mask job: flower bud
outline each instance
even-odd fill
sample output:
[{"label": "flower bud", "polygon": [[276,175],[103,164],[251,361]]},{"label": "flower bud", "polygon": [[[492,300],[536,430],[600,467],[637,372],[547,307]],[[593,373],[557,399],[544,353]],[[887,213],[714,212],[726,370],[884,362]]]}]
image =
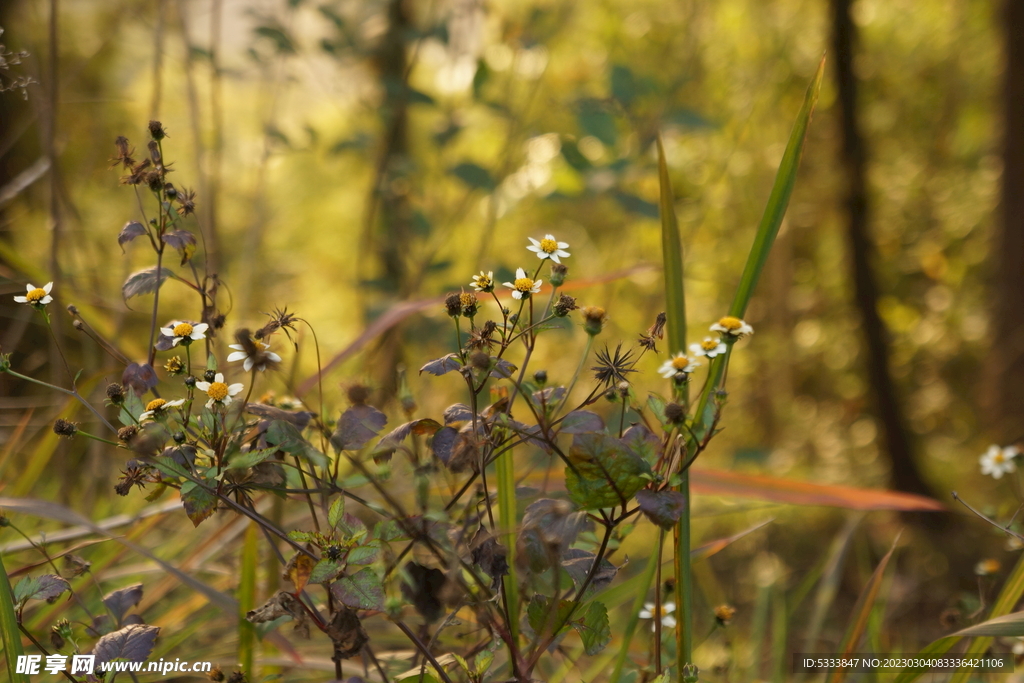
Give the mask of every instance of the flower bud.
[{"label": "flower bud", "polygon": [[208,382],[213,382],[216,378],[216,370],[209,369],[204,372],[204,380]]},{"label": "flower bud", "polygon": [[543,386],[548,381],[548,376],[546,370],[539,370],[534,373],[534,380],[538,385]]},{"label": "flower bud", "polygon": [[596,306],[586,306],[581,311],[584,318],[584,328],[588,335],[595,336],[602,331],[606,318],[606,313],[604,309]]},{"label": "flower bud", "polygon": [[551,273],[550,271],[549,281],[553,287],[558,287],[564,284],[567,275],[568,269],[564,264],[557,263],[553,263],[551,267]]}]

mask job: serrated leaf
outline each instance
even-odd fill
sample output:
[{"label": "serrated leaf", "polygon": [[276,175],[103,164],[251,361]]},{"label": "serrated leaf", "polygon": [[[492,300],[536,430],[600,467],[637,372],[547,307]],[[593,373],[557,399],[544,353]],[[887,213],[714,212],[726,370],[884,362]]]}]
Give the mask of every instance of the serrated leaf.
[{"label": "serrated leaf", "polygon": [[345,562],[341,560],[331,560],[324,558],[319,561],[313,568],[308,578],[308,583],[313,584],[319,584],[329,582],[335,579],[343,570],[345,566]]},{"label": "serrated leaf", "polygon": [[665,413],[666,402],[664,398],[651,392],[648,397],[647,405],[656,418],[664,428],[667,424],[667,419]]},{"label": "serrated leaf", "polygon": [[596,414],[590,411],[582,410],[576,410],[567,414],[559,424],[559,432],[569,434],[577,434],[597,432],[603,432],[605,427],[603,420]]},{"label": "serrated leaf", "polygon": [[331,527],[336,529],[341,521],[345,513],[345,500],[343,495],[338,495],[328,511],[328,522]]},{"label": "serrated leaf", "polygon": [[344,513],[335,527],[339,535],[346,540],[357,540],[365,537],[367,533],[367,529],[364,523],[357,517],[349,513]]},{"label": "serrated leaf", "polygon": [[576,434],[569,455],[570,466],[565,469],[566,487],[573,502],[583,510],[623,505],[648,483],[653,474],[649,465],[620,440],[605,434]]},{"label": "serrated leaf", "polygon": [[649,520],[663,529],[671,529],[681,517],[686,505],[686,496],[679,491],[667,490],[652,491],[648,490],[640,490],[636,496],[640,509]]},{"label": "serrated leaf", "polygon": [[30,599],[46,601],[57,597],[65,591],[70,590],[70,585],[66,580],[59,576],[51,574],[47,574],[36,577],[25,577],[14,586],[13,593],[16,604],[22,604]]},{"label": "serrated leaf", "polygon": [[131,241],[138,236],[145,235],[147,232],[145,227],[140,223],[136,221],[128,221],[121,230],[118,236],[118,243],[122,248],[122,252],[124,252],[123,245]]},{"label": "serrated leaf", "polygon": [[185,265],[192,257],[196,251],[197,243],[195,236],[191,232],[184,230],[176,230],[165,233],[162,237],[162,241],[176,250],[179,254],[181,258],[180,265]]},{"label": "serrated leaf", "polygon": [[303,552],[299,552],[292,556],[285,568],[284,575],[295,587],[296,594],[302,591],[308,583],[313,570],[317,563],[315,559]]},{"label": "serrated leaf", "polygon": [[340,417],[335,430],[331,437],[331,443],[339,451],[360,449],[371,439],[376,436],[387,422],[387,416],[375,408],[365,405],[355,405],[343,412]]},{"label": "serrated leaf", "polygon": [[159,283],[157,277],[157,266],[152,266],[133,273],[126,280],[122,286],[122,295],[125,302],[129,299],[142,294],[153,293],[170,277],[175,277],[173,273],[165,267],[161,267],[160,272]]},{"label": "serrated leaf", "polygon": [[188,517],[196,527],[215,512],[217,505],[217,498],[213,493],[189,480],[182,484],[180,492],[182,503]]},{"label": "serrated leaf", "polygon": [[113,616],[118,624],[122,623],[124,616],[129,609],[139,604],[143,596],[143,585],[142,583],[113,591],[104,596],[102,600],[104,604]]},{"label": "serrated leaf", "polygon": [[132,624],[104,636],[97,641],[92,653],[96,658],[95,663],[97,667],[101,664],[117,660],[123,660],[133,662],[143,662],[148,658],[154,647],[156,638],[160,631],[159,627],[140,624]]},{"label": "serrated leaf", "polygon": [[458,359],[457,354],[452,353],[427,363],[419,369],[419,374],[426,372],[436,376],[440,376],[452,371],[459,370],[462,366]]},{"label": "serrated leaf", "polygon": [[540,594],[534,594],[527,609],[527,618],[530,626],[536,634],[549,634],[557,626],[562,625],[561,631],[566,629],[569,625],[566,621],[573,607],[573,602],[569,600],[560,600],[556,609],[551,598]]},{"label": "serrated leaf", "polygon": [[371,541],[369,544],[357,546],[351,549],[348,554],[346,560],[349,565],[368,565],[373,563],[380,557],[381,549],[378,541]]},{"label": "serrated leaf", "polygon": [[293,424],[284,420],[275,420],[270,423],[266,433],[266,439],[268,443],[287,453],[306,459],[309,463],[319,467],[327,466],[327,458],[309,443],[302,435],[299,429]]},{"label": "serrated leaf", "polygon": [[626,430],[622,437],[623,442],[633,451],[653,466],[659,458],[661,453],[661,442],[643,423],[637,423]]},{"label": "serrated leaf", "polygon": [[312,542],[316,539],[316,535],[312,532],[297,530],[292,530],[287,533],[288,538],[300,543]]},{"label": "serrated leaf", "polygon": [[601,652],[611,639],[611,633],[607,610],[604,604],[597,602],[590,602],[587,607],[581,619],[573,619],[572,626],[580,636],[584,646],[585,653],[591,656]]},{"label": "serrated leaf", "polygon": [[383,610],[385,593],[383,585],[375,571],[370,568],[365,568],[351,576],[342,577],[331,586],[332,593],[344,604],[355,609],[364,609]]},{"label": "serrated leaf", "polygon": [[[580,549],[571,548],[563,552],[561,565],[570,576],[577,587],[582,586],[593,567],[593,563],[596,558],[595,554]],[[602,559],[587,590],[587,594],[601,590],[609,585],[618,572],[618,568],[606,559]]]},{"label": "serrated leaf", "polygon": [[445,425],[449,425],[456,422],[464,422],[473,420],[473,412],[469,407],[461,403],[451,405],[444,410],[443,417]]}]

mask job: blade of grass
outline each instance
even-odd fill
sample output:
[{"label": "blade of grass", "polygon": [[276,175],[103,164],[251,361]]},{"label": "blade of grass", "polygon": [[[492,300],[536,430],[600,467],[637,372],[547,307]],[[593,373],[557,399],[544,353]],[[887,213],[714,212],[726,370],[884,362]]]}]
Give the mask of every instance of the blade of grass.
[{"label": "blade of grass", "polygon": [[242,548],[238,598],[239,602],[238,636],[239,642],[239,662],[250,680],[258,680],[254,668],[254,654],[256,635],[255,626],[244,617],[248,612],[256,608],[256,574],[259,561],[258,550],[258,542],[260,535],[260,530],[256,522],[250,521],[246,530]]},{"label": "blade of grass", "polygon": [[515,564],[515,537],[517,518],[515,483],[515,466],[512,450],[498,457],[496,464],[497,486],[499,515],[503,541],[508,553],[507,559],[509,571],[503,582],[509,620],[508,627],[513,640],[518,646],[519,622],[519,610],[518,579]]},{"label": "blade of grass", "polygon": [[[838,657],[842,658],[851,654],[857,646],[860,641],[879,593],[886,568],[895,550],[899,537],[897,536],[890,549],[881,560],[872,574],[854,607],[850,624],[838,650]],[[840,683],[845,679],[846,669],[840,668],[831,670],[825,683]]]},{"label": "blade of grass", "polygon": [[27,675],[16,673],[16,662],[23,653],[20,634],[15,614],[13,594],[3,562],[0,556],[0,609],[0,633],[4,647],[4,653],[9,680],[13,682],[20,683],[27,681]]},{"label": "blade of grass", "polygon": [[639,621],[639,613],[644,605],[656,572],[660,557],[660,549],[664,542],[665,532],[660,531],[658,548],[648,559],[644,573],[636,578],[640,579],[635,590],[635,596],[622,638],[622,643],[615,661],[615,666],[609,679],[609,683],[618,683],[624,665],[629,653],[629,649]]},{"label": "blade of grass", "polygon": [[1024,611],[1000,616],[961,630],[952,635],[964,637],[984,636],[1015,637],[1024,636]]},{"label": "blade of grass", "polygon": [[[686,321],[682,246],[674,204],[674,195],[672,190],[662,141],[659,134],[657,141],[659,176],[659,211],[661,219],[668,343],[670,353],[684,352],[686,341]],[[674,531],[674,572],[678,597],[676,633],[677,670],[681,676],[685,666],[691,663],[693,638],[692,629],[692,574],[690,561],[690,488],[688,471],[684,471],[676,490],[683,495],[683,509]],[[684,406],[689,406],[689,387],[684,385],[681,398]]]}]

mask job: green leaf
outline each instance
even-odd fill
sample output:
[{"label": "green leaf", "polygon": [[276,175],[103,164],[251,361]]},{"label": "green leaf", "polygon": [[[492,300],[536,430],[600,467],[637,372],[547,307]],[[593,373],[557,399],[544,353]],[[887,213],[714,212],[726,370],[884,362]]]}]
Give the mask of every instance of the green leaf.
[{"label": "green leaf", "polygon": [[2,636],[3,646],[9,682],[23,683],[28,680],[28,676],[16,672],[16,664],[18,657],[23,654],[20,632],[15,612],[13,595],[6,570],[0,557],[0,636]]},{"label": "green leaf", "polygon": [[669,354],[685,350],[686,336],[686,315],[684,289],[683,250],[675,209],[675,201],[662,142],[660,134],[657,139],[659,178],[659,205],[662,228],[662,248],[664,263],[665,300],[667,319],[666,328],[668,340]]},{"label": "green leaf", "polygon": [[326,583],[333,580],[344,570],[345,562],[338,560],[331,560],[323,558],[314,566],[307,583],[316,584]]},{"label": "green leaf", "polygon": [[344,495],[339,495],[332,504],[328,513],[328,522],[331,527],[336,529],[344,516],[345,504]]},{"label": "green leaf", "polygon": [[538,636],[550,633],[557,625],[563,625],[560,630],[564,630],[569,626],[566,622],[573,609],[573,602],[569,600],[560,600],[557,609],[552,608],[552,599],[544,595],[534,594],[527,609],[527,617],[529,625]]},{"label": "green leaf", "polygon": [[203,521],[211,516],[217,508],[217,497],[205,488],[191,481],[187,481],[182,484],[180,492],[182,503],[188,517],[196,528]]},{"label": "green leaf", "polygon": [[353,575],[342,577],[331,586],[332,593],[344,604],[355,609],[364,609],[383,610],[385,593],[383,585],[375,571],[369,568],[364,568]]},{"label": "green leaf", "polygon": [[155,456],[146,462],[163,474],[171,478],[175,478],[182,477],[186,478],[190,475],[185,468],[171,457],[163,456]]},{"label": "green leaf", "polygon": [[352,539],[357,540],[367,536],[367,529],[364,523],[357,517],[347,513],[342,515],[338,522],[334,527],[338,532],[339,536],[345,539]]},{"label": "green leaf", "polygon": [[572,626],[580,636],[584,646],[585,653],[591,656],[601,652],[611,639],[610,623],[605,605],[599,602],[590,602],[581,619],[573,619]]},{"label": "green leaf", "polygon": [[474,163],[468,162],[463,162],[450,169],[449,173],[458,178],[472,188],[483,189],[489,191],[493,191],[496,187],[496,183],[490,172],[486,169]]},{"label": "green leaf", "polygon": [[592,100],[585,100],[580,103],[577,118],[578,124],[583,134],[595,137],[607,146],[612,146],[616,144],[618,132],[614,117],[604,107],[600,102]]},{"label": "green leaf", "polygon": [[35,577],[25,577],[16,584],[13,591],[14,600],[16,604],[22,604],[31,599],[44,601],[55,598],[64,592],[70,590],[70,585],[66,580],[56,575],[48,574]]},{"label": "green leaf", "polygon": [[603,434],[580,434],[575,436],[569,455],[570,465],[565,469],[566,485],[571,500],[584,510],[622,505],[636,494],[653,476],[650,466],[619,439]]},{"label": "green leaf", "polygon": [[351,565],[366,565],[371,564],[377,560],[381,552],[380,541],[371,541],[369,544],[357,546],[351,549],[347,556],[347,563]]},{"label": "green leaf", "polygon": [[267,442],[288,453],[304,459],[314,466],[323,467],[327,465],[327,458],[304,439],[296,426],[284,420],[274,420],[270,425],[266,433]]},{"label": "green leaf", "polygon": [[1024,611],[1000,616],[961,630],[951,635],[954,636],[990,636],[1019,637],[1024,636]]},{"label": "green leaf", "polygon": [[139,417],[145,409],[142,401],[131,387],[125,387],[125,400],[119,413],[119,421],[125,426],[138,424]]},{"label": "green leaf", "polygon": [[227,469],[244,469],[252,467],[262,462],[279,450],[278,448],[270,448],[260,450],[252,451],[232,457],[228,464]]}]

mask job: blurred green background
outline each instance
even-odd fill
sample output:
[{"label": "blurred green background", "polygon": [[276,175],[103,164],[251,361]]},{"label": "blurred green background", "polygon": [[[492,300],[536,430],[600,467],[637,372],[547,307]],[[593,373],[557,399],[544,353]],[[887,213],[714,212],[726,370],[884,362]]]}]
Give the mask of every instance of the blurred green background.
[{"label": "blurred green background", "polygon": [[[905,630],[880,630],[876,651],[924,644],[944,631],[938,616],[952,606],[967,614],[991,597],[995,579],[974,577],[974,563],[989,556],[1013,565],[1001,535],[950,501],[953,488],[981,511],[1007,521],[1018,505],[1018,481],[983,479],[976,460],[988,445],[1021,438],[1021,274],[1020,216],[999,210],[1013,134],[1004,115],[1016,66],[1005,46],[1014,25],[997,1],[762,0],[681,1],[275,0],[11,0],[0,7],[5,49],[30,53],[0,73],[4,86],[34,82],[0,93],[0,345],[22,373],[61,378],[47,334],[31,310],[10,300],[25,284],[54,281],[58,305],[76,304],[91,326],[116,339],[134,360],[146,357],[149,296],[123,303],[119,287],[128,274],[154,261],[142,244],[117,245],[118,230],[140,214],[134,193],[110,167],[114,137],[125,134],[144,157],[147,120],[163,121],[173,183],[197,191],[197,213],[184,227],[204,233],[206,267],[221,278],[226,339],[237,326],[259,327],[274,307],[288,306],[315,325],[324,362],[347,349],[373,322],[403,302],[431,300],[467,285],[482,268],[503,282],[519,266],[534,267],[526,238],[551,233],[570,244],[569,277],[581,302],[606,308],[610,321],[599,341],[634,340],[663,308],[655,135],[664,137],[685,251],[687,303],[693,340],[727,308],[805,87],[825,51],[830,63],[786,220],[747,318],[757,332],[733,358],[725,430],[697,466],[755,472],[821,483],[907,490],[949,501],[951,514],[912,517],[872,512],[853,538],[854,553],[837,600],[852,603],[872,565],[904,527],[888,618]],[[713,559],[701,579],[706,602],[740,605],[739,621],[756,630],[766,584],[790,596],[844,524],[845,512],[726,498],[697,499],[698,540],[722,536],[770,516],[776,523]],[[145,505],[140,499],[113,499],[110,483],[121,463],[101,448],[53,440],[47,429],[66,402],[3,376],[0,380],[0,494],[58,499],[96,519]],[[422,363],[449,351],[452,329],[439,302],[431,302],[351,352],[325,380],[328,405],[340,405],[346,386],[362,381],[375,388],[377,404],[394,414],[395,368],[403,365],[423,416],[461,399],[457,384],[415,374]],[[847,153],[836,67],[846,59],[856,87],[857,154],[863,154],[866,220],[851,238],[849,197],[858,172]],[[98,392],[121,371],[63,319],[57,332]],[[571,375],[585,338],[579,329],[551,335],[539,358],[552,377]],[[266,388],[288,396],[317,366],[306,334]],[[198,318],[194,296],[170,282],[161,293],[162,318]],[[874,294],[858,302],[851,247],[860,238]],[[877,310],[884,372],[872,363],[865,311]],[[659,388],[651,356],[643,361],[647,388]]]}]

